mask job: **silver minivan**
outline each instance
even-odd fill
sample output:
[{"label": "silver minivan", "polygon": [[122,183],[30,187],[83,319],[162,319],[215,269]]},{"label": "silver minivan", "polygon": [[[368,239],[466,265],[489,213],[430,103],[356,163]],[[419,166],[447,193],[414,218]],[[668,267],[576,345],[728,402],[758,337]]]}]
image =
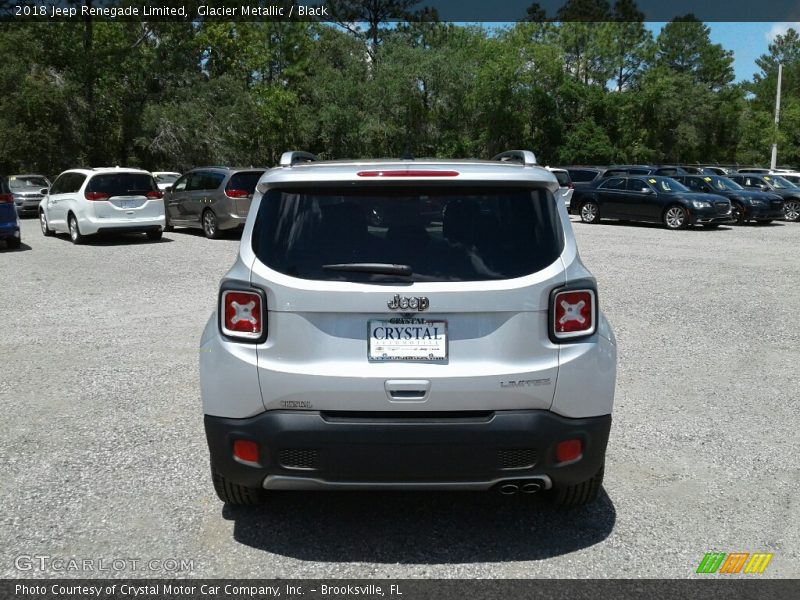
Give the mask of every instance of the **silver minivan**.
[{"label": "silver minivan", "polygon": [[219,238],[224,231],[243,227],[249,211],[255,187],[265,169],[217,167],[203,167],[193,169],[176,180],[164,193],[164,199],[167,225],[166,230],[170,230],[175,227],[201,228],[206,237],[213,239]]},{"label": "silver minivan", "polygon": [[601,486],[615,387],[617,345],[600,308],[596,281],[581,262],[565,205],[554,198],[559,182],[526,151],[508,151],[491,160],[400,160],[325,162],[303,152],[284,153],[279,167],[265,172],[257,186],[236,261],[220,283],[218,305],[202,335],[200,353],[201,388],[213,482],[219,498],[231,504],[259,503],[276,490],[404,489],[495,490],[505,494],[540,492],[569,507],[593,501]]}]

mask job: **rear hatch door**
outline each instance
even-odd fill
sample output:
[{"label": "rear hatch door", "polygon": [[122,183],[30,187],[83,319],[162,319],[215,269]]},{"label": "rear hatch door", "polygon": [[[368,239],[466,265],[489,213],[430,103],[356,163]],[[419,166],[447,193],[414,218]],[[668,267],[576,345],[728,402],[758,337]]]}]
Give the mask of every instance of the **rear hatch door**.
[{"label": "rear hatch door", "polygon": [[553,196],[543,188],[466,186],[326,187],[317,184],[312,188],[271,188],[264,194],[254,226],[252,284],[267,291],[269,338],[258,349],[258,368],[265,407],[360,411],[409,410],[439,411],[550,408],[558,371],[558,349],[548,338],[548,302],[551,289],[566,282],[560,257],[564,239]]}]

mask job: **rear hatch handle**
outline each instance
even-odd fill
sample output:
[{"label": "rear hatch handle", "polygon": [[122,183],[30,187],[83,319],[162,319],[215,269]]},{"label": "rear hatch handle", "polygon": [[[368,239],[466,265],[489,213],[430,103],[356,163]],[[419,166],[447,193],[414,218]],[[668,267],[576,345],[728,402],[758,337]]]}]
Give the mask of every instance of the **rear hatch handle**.
[{"label": "rear hatch handle", "polygon": [[430,380],[386,380],[384,385],[387,395],[392,402],[426,402],[430,389]]}]

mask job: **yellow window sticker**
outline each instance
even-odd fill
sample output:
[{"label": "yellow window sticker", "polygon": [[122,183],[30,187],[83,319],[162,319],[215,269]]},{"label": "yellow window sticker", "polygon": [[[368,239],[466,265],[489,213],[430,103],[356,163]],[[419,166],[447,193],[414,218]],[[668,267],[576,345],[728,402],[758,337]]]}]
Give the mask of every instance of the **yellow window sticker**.
[{"label": "yellow window sticker", "polygon": [[651,179],[647,180],[650,181],[648,182],[653,184],[657,183],[657,180],[651,178]]},{"label": "yellow window sticker", "polygon": [[711,180],[711,178],[709,177],[704,177],[704,179],[706,182],[710,182]]},{"label": "yellow window sticker", "polygon": [[764,176],[763,178],[768,181],[769,179],[770,181],[770,177],[768,176]]}]

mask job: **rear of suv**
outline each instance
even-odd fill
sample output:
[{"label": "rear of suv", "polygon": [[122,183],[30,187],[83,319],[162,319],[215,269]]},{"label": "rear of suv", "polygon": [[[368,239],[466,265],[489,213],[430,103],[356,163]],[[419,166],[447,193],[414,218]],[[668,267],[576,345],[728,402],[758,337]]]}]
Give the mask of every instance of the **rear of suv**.
[{"label": "rear of suv", "polygon": [[151,241],[161,240],[165,224],[163,197],[151,173],[139,169],[121,168],[97,168],[93,169],[74,169],[66,171],[57,178],[49,190],[42,189],[44,196],[38,209],[42,235],[49,236],[56,232],[68,233],[74,245],[84,243],[89,236],[105,233],[145,233]]},{"label": "rear of suv", "polygon": [[201,388],[214,487],[221,500],[234,504],[260,503],[274,490],[403,489],[496,490],[506,494],[543,492],[565,506],[592,502],[601,487],[615,386],[617,349],[611,329],[600,310],[596,281],[581,262],[565,205],[554,198],[559,186],[553,174],[538,166],[531,151],[509,151],[490,161],[403,160],[324,162],[302,152],[285,153],[278,168],[267,171],[258,184],[235,263],[221,281],[217,307],[202,334],[200,356]]}]

